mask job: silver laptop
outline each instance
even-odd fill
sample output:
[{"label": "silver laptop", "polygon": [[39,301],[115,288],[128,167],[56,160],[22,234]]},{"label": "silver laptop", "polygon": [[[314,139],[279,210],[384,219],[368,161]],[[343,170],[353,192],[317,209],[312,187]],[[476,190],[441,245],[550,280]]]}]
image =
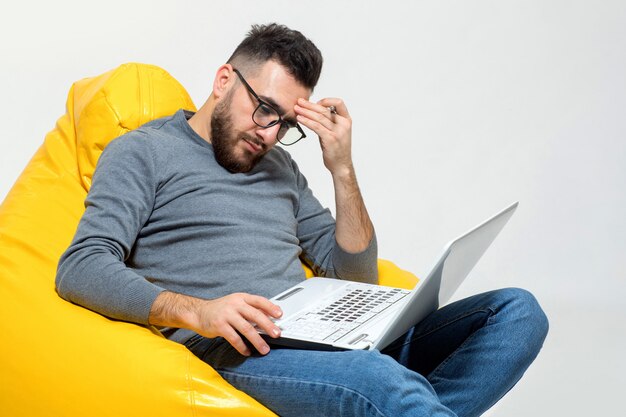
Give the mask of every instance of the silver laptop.
[{"label": "silver laptop", "polygon": [[431,272],[410,291],[402,289],[327,278],[311,278],[270,299],[282,308],[283,316],[274,323],[281,328],[281,337],[275,340],[260,332],[269,343],[305,349],[339,350],[354,349],[383,349],[423,319],[448,301],[508,221],[518,206],[516,202],[499,213],[447,244]]}]

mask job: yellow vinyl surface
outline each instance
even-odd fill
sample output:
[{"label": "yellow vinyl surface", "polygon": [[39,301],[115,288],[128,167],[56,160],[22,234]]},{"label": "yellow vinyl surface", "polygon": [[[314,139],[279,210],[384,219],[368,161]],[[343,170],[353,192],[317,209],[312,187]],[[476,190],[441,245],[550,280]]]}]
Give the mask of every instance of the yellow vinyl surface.
[{"label": "yellow vinyl surface", "polygon": [[[55,292],[54,283],[58,259],[70,243],[84,209],[83,205],[97,161],[103,149],[112,139],[153,119],[171,114],[181,108],[196,110],[186,90],[163,69],[149,65],[132,63],[123,65],[102,75],[77,81],[69,91],[66,114],[61,116],[0,206],[0,298],[0,415],[16,417],[53,416],[111,417],[132,416],[270,416],[274,414],[247,395],[228,384],[210,367],[195,357],[184,347],[145,327],[112,320],[61,299]],[[418,278],[387,261],[379,260],[380,284],[407,288],[414,286]]]}]

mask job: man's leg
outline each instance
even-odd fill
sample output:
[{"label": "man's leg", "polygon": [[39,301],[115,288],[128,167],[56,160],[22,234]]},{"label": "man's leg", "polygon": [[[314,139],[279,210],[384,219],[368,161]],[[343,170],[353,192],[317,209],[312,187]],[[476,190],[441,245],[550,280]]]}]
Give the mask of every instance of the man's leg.
[{"label": "man's leg", "polygon": [[228,382],[251,396],[281,416],[319,416],[330,417],[335,416],[384,417],[421,416],[452,417],[456,415],[441,404],[429,382],[423,376],[404,367],[388,356],[376,351],[353,351],[335,352],[307,351],[274,347],[267,356],[243,357],[223,339],[210,340],[198,337],[189,341],[187,345],[191,351],[217,370]]},{"label": "man's leg", "polygon": [[533,296],[523,290],[505,289],[478,295],[449,305],[432,314],[381,353],[374,351],[323,352],[274,348],[267,356],[242,357],[223,339],[211,340],[200,338],[190,340],[188,346],[194,353],[212,366],[233,385],[249,394],[282,416],[296,415],[327,416],[408,416],[476,416],[488,409],[517,382],[539,351],[547,332],[547,319]]},{"label": "man's leg", "polygon": [[535,358],[540,350],[548,330],[548,320],[534,297],[526,291],[518,289],[503,289],[477,295],[446,306],[430,315],[404,336],[382,351],[408,368],[424,375],[431,384],[441,402],[459,416],[478,416],[488,409],[512,388]]}]

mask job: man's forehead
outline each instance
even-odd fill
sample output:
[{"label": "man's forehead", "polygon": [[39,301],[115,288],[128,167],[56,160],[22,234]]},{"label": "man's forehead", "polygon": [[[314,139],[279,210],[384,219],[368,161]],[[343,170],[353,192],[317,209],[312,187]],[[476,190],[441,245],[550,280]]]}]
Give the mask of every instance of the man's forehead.
[{"label": "man's forehead", "polygon": [[281,113],[288,113],[292,110],[298,98],[310,99],[311,90],[301,84],[281,65],[270,60],[253,76],[249,82],[259,97],[273,106]]}]

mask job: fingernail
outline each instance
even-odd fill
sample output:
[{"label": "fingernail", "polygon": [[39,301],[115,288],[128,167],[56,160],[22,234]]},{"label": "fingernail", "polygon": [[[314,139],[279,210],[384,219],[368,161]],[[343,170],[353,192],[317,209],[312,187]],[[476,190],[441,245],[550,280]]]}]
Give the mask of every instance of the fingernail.
[{"label": "fingernail", "polygon": [[261,347],[260,353],[264,355],[268,353],[270,349],[269,348],[268,346],[265,346]]},{"label": "fingernail", "polygon": [[273,329],[273,333],[275,336],[279,336],[280,334],[280,329],[276,328]]}]

